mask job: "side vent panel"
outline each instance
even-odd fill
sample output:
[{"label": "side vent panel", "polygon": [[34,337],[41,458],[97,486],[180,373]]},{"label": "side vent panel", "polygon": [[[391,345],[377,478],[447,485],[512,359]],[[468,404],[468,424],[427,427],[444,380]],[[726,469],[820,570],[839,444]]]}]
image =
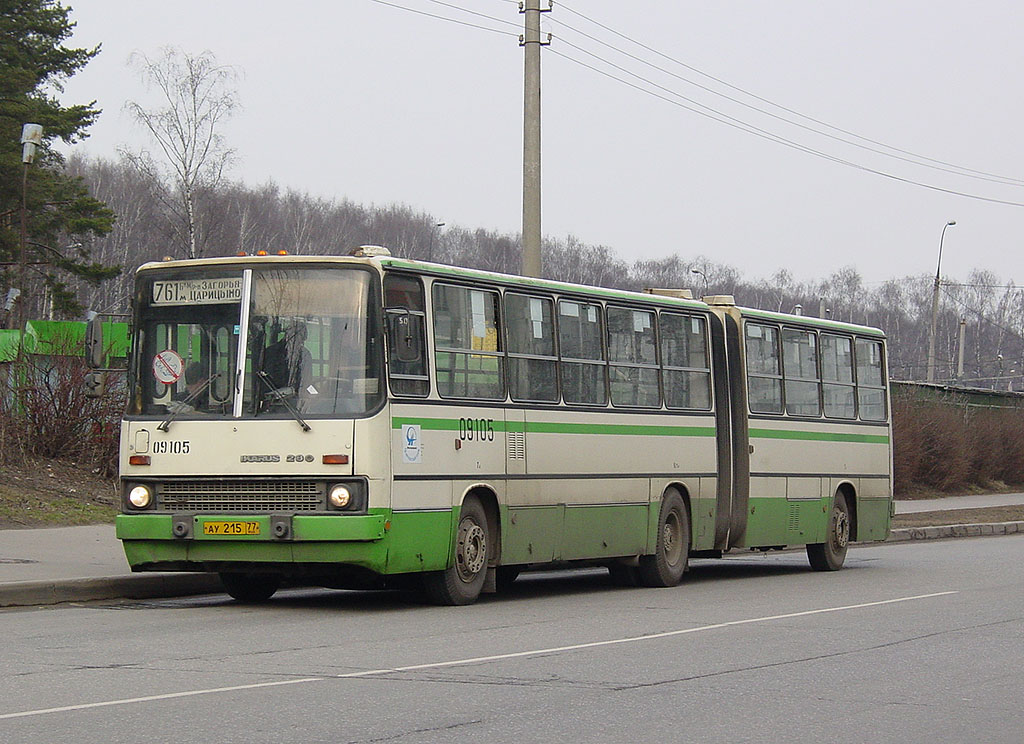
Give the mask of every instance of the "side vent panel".
[{"label": "side vent panel", "polygon": [[526,437],[525,432],[506,432],[507,456],[509,460],[526,460]]}]

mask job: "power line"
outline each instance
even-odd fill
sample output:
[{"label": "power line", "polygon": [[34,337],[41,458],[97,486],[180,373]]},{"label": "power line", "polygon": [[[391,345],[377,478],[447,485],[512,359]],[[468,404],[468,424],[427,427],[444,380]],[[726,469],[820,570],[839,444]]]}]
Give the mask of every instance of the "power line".
[{"label": "power line", "polygon": [[[496,29],[424,11],[384,0],[368,0],[371,2],[416,14],[472,28],[515,37],[516,33],[500,29]],[[493,19],[504,23],[508,22],[500,19],[495,18]]]},{"label": "power line", "polygon": [[955,303],[959,305],[964,309],[974,314],[994,327],[1014,336],[1019,340],[1024,341],[1024,337],[1020,331],[1006,327],[988,317],[982,312],[971,307],[965,302],[944,289],[942,289],[943,294]]},{"label": "power line", "polygon": [[[645,84],[664,91],[670,95],[688,102],[691,106],[676,101],[623,79],[605,71],[553,49],[548,48],[551,53],[647,94],[715,121],[768,140],[835,163],[910,185],[914,185],[931,190],[981,201],[1011,206],[1024,207],[1024,203],[990,197],[938,186],[921,181],[904,177],[864,165],[836,156],[789,139],[742,120],[719,111],[624,68],[596,54],[565,40],[561,40],[567,45],[615,69],[639,80]],[[595,24],[638,45],[732,88],[784,110],[807,119],[839,131],[845,131],[803,115],[719,80],[627,37],[612,29],[599,23],[564,5],[560,6]],[[505,35],[516,36],[513,32],[487,27],[416,9],[386,0],[369,0],[372,2],[436,19]],[[519,25],[499,18],[470,10],[440,0],[426,0],[429,2],[497,22],[517,26]],[[876,143],[889,149],[899,150],[881,143]],[[848,133],[866,141],[872,141],[852,133]],[[1007,178],[990,174],[983,174],[995,178]],[[914,155],[919,158],[939,162],[932,159]],[[796,124],[783,118],[787,123]],[[961,168],[978,173],[982,172]]]},{"label": "power line", "polygon": [[718,122],[805,153],[819,157],[835,163],[900,182],[940,192],[986,202],[1018,207],[1024,207],[1024,203],[990,197],[938,186],[873,168],[838,157],[788,139],[711,108],[617,65],[595,54],[582,50],[587,54],[616,69],[640,80],[646,84],[665,91],[671,95],[689,102],[705,111],[684,104],[616,76],[608,72],[549,47],[547,51],[604,76],[654,97]]},{"label": "power line", "polygon": [[[798,117],[841,133],[896,152],[933,163],[964,171],[963,175],[973,174],[1010,185],[1024,185],[1024,180],[979,170],[922,155],[866,137],[807,115],[749,91],[701,70],[634,39],[560,2],[559,8],[565,10],[606,31],[662,58],[737,92]],[[707,91],[749,107],[752,106],[685,78],[680,78]],[[629,56],[634,56],[576,29],[572,30]],[[673,74],[642,59],[632,57],[668,74]],[[551,19],[555,22],[572,28],[560,21]],[[751,107],[768,115],[773,115],[768,112]],[[789,123],[800,126],[794,122]]]},{"label": "power line", "polygon": [[511,21],[464,8],[460,6],[440,0],[425,0],[428,2],[464,13],[500,23],[513,26],[520,29],[520,24],[516,22]]},{"label": "power line", "polygon": [[[597,43],[656,70],[702,90],[766,116],[815,134],[861,149],[915,165],[961,176],[1011,186],[1024,186],[1024,181],[987,175],[977,175],[959,166],[947,167],[920,161],[930,159],[915,155],[908,157],[893,154],[877,147],[866,145],[790,119],[715,90],[650,62],[555,19],[551,20]],[[592,56],[605,60],[563,38],[562,43]],[[886,149],[895,149],[883,144]],[[859,139],[865,139],[855,135],[850,135]]]},{"label": "power line", "polygon": [[951,282],[943,280],[942,285],[950,287],[973,288],[1006,289],[1022,290],[1024,287],[1014,284],[981,284],[961,283]]}]

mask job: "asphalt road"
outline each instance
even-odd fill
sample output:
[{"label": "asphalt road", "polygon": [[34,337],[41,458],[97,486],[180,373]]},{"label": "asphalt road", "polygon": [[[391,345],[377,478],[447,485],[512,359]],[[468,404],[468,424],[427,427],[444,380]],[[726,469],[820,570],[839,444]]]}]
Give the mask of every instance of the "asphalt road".
[{"label": "asphalt road", "polygon": [[241,606],[221,596],[15,609],[0,612],[2,675],[0,679],[0,741],[91,742],[182,741],[479,742],[762,742],[767,741],[1020,742],[1024,726],[1024,560],[1024,535],[854,548],[839,574],[812,573],[801,552],[697,562],[684,585],[672,590],[614,588],[601,571],[526,575],[507,593],[466,608],[427,608],[402,594],[295,590],[282,593],[266,607]]}]

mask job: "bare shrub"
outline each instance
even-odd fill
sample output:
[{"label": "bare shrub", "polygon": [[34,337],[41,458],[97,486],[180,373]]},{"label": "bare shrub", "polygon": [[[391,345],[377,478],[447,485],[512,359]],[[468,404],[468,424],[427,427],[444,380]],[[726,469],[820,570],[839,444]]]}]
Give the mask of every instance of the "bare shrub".
[{"label": "bare shrub", "polygon": [[892,398],[893,429],[894,489],[897,495],[920,490],[956,491],[971,487],[988,488],[1002,484],[1024,485],[1024,409],[987,407],[968,404],[966,400],[937,400],[918,397],[911,391],[894,386]]},{"label": "bare shrub", "polygon": [[963,408],[936,401],[916,398],[910,393],[893,394],[892,402],[895,492],[902,493],[924,488],[945,491],[963,488],[970,482],[972,473],[972,442],[963,420]]},{"label": "bare shrub", "polygon": [[912,397],[894,388],[891,402],[892,410],[893,434],[894,490],[896,494],[903,494],[918,486],[917,479],[925,454],[920,433],[925,428],[923,412]]},{"label": "bare shrub", "polygon": [[108,476],[116,474],[119,420],[124,407],[124,387],[122,374],[111,373],[106,397],[86,398],[84,380],[88,370],[81,356],[55,354],[46,356],[27,354],[19,360],[10,364],[0,390],[0,444],[5,462],[20,463],[30,456],[71,459],[87,465]]}]

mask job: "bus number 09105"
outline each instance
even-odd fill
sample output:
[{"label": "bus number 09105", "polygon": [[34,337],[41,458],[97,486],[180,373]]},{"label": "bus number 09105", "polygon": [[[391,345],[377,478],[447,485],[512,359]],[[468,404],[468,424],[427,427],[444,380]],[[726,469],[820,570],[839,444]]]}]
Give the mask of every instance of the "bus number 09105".
[{"label": "bus number 09105", "polygon": [[152,449],[154,454],[188,454],[190,450],[190,444],[189,440],[159,440],[153,442]]},{"label": "bus number 09105", "polygon": [[495,436],[494,423],[494,419],[489,419],[459,418],[459,436],[460,440],[471,441],[494,441]]}]

